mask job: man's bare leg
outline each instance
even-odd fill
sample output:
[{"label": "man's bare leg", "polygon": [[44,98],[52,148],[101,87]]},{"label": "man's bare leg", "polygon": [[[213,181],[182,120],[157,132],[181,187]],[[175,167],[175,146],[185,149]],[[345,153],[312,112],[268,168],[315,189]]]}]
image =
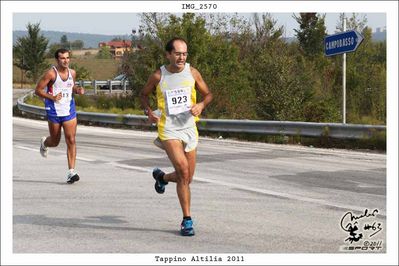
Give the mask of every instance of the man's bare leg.
[{"label": "man's bare leg", "polygon": [[76,154],[76,142],[75,138],[76,136],[77,120],[75,117],[74,119],[64,122],[63,125],[65,139],[67,146],[67,151],[68,165],[69,169],[73,169],[75,168]]},{"label": "man's bare leg", "polygon": [[48,121],[48,125],[50,136],[48,136],[44,142],[44,145],[47,147],[57,147],[59,144],[61,137],[61,124],[55,123]]},{"label": "man's bare leg", "polygon": [[[183,144],[178,140],[168,140],[163,142],[166,152],[176,171],[171,174],[166,174],[164,177],[164,181],[168,182],[168,180],[172,181],[177,183],[176,188],[179,200],[182,210],[184,216],[190,216],[190,207],[191,195],[189,186],[191,182],[192,178],[190,175],[190,168],[188,159],[184,151]],[[190,158],[194,158],[196,157],[191,155]],[[191,153],[195,153],[195,151]]]}]

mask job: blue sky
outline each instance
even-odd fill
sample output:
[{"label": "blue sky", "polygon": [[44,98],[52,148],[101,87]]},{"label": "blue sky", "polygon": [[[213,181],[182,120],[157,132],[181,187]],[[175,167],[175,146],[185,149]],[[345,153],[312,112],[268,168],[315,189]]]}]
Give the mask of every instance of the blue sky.
[{"label": "blue sky", "polygon": [[[130,34],[133,28],[137,28],[140,23],[140,13],[14,13],[13,18],[13,30],[25,30],[28,23],[35,23],[40,22],[41,30],[47,30],[86,33],[96,34],[119,35]],[[286,29],[286,37],[294,36],[294,30],[298,25],[293,16],[294,13],[271,13],[272,17],[276,20],[278,25],[283,25]],[[361,17],[365,16],[367,19],[367,25],[375,31],[378,28],[384,28],[386,25],[386,13],[356,13]],[[326,25],[328,34],[334,33],[339,17],[339,13],[326,13]],[[251,17],[251,13],[239,13],[239,15],[247,18]],[[353,13],[346,13],[347,17]]]}]

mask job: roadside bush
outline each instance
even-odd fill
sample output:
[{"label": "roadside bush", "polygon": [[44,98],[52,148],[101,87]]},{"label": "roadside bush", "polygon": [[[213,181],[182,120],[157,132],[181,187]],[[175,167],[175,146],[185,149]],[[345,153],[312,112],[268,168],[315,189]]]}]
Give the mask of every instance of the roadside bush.
[{"label": "roadside bush", "polygon": [[93,104],[93,101],[90,101],[90,98],[85,95],[75,95],[74,97],[76,106],[79,106],[83,108],[88,107]]}]

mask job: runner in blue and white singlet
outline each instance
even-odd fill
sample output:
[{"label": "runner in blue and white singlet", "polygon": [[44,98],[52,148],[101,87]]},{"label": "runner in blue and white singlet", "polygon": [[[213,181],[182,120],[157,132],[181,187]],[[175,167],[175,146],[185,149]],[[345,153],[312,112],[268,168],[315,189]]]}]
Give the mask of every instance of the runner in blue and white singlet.
[{"label": "runner in blue and white singlet", "polygon": [[67,183],[72,184],[81,179],[75,170],[76,154],[76,139],[77,117],[73,94],[84,94],[84,88],[74,84],[76,77],[76,72],[69,68],[70,54],[68,50],[63,48],[56,50],[54,56],[57,64],[46,71],[37,83],[35,90],[36,95],[44,99],[48,122],[50,136],[43,136],[40,141],[40,154],[46,159],[50,148],[53,148],[59,145],[61,137],[61,131],[64,130],[64,136],[67,147],[68,170],[66,178]]},{"label": "runner in blue and white singlet", "polygon": [[53,84],[49,85],[45,87],[46,92],[54,96],[61,92],[62,98],[58,101],[53,101],[49,99],[45,98],[45,107],[48,117],[62,117],[71,116],[71,118],[76,116],[75,104],[73,96],[73,91],[74,81],[70,69],[68,69],[68,76],[66,80],[63,80],[56,69],[53,65],[53,69],[56,74],[56,79]]}]

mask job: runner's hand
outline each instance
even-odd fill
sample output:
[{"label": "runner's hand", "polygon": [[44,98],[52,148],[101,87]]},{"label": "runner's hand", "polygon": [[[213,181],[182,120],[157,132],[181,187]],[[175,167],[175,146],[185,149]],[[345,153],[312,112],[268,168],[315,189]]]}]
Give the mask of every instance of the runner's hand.
[{"label": "runner's hand", "polygon": [[148,120],[152,123],[158,123],[160,119],[160,117],[155,115],[153,111],[151,109],[148,113]]},{"label": "runner's hand", "polygon": [[58,102],[60,99],[61,101],[62,95],[61,91],[60,93],[56,94],[58,95],[53,96],[53,101]]},{"label": "runner's hand", "polygon": [[82,94],[83,95],[85,91],[83,87],[78,86],[78,88],[77,86],[75,92],[76,90],[76,94]]},{"label": "runner's hand", "polygon": [[191,111],[192,115],[195,116],[199,116],[202,112],[204,108],[204,104],[201,102],[202,103],[198,103],[192,106]]}]

